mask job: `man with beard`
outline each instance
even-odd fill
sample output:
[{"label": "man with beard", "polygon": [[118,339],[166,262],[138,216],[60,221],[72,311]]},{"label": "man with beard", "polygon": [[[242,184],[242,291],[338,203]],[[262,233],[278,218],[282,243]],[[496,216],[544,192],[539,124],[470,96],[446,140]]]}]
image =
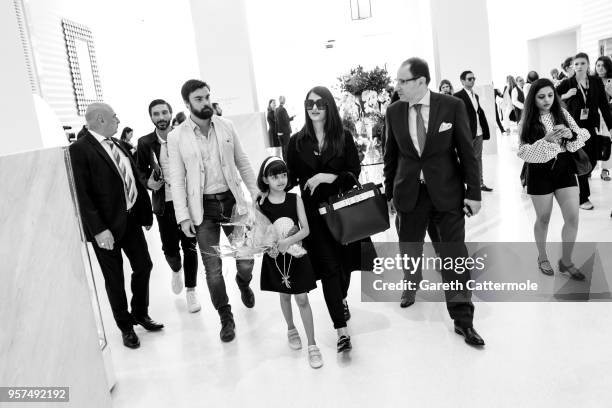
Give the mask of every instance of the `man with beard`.
[{"label": "man with beard", "polygon": [[[149,104],[149,112],[151,120],[155,126],[155,130],[149,134],[140,138],[138,142],[137,153],[137,164],[140,171],[143,183],[152,191],[153,211],[157,218],[164,255],[172,271],[171,288],[176,295],[181,293],[183,286],[183,272],[185,281],[187,306],[189,312],[194,313],[202,309],[195,292],[198,264],[195,238],[186,236],[177,225],[171,191],[169,183],[169,160],[167,144],[167,136],[171,129],[170,123],[172,116],[172,109],[169,103],[161,99],[156,99]],[[179,243],[183,251],[183,263],[181,259]]]},{"label": "man with beard", "polygon": [[[226,290],[222,269],[222,262],[213,247],[219,245],[221,227],[228,237],[234,228],[226,224],[233,214],[246,215],[249,205],[242,189],[240,175],[255,201],[258,194],[255,176],[247,155],[243,149],[233,124],[220,116],[214,115],[210,97],[210,87],[203,81],[193,79],[186,82],[181,89],[181,95],[190,113],[187,119],[169,134],[168,143],[170,162],[170,182],[176,218],[184,234],[190,237],[196,237],[202,256],[211,300],[220,317],[222,326],[220,336],[222,341],[229,342],[235,338],[235,325]],[[236,281],[241,292],[241,299],[246,307],[253,308],[255,301],[253,292],[249,287],[254,261],[250,259],[236,259],[237,272]]]}]

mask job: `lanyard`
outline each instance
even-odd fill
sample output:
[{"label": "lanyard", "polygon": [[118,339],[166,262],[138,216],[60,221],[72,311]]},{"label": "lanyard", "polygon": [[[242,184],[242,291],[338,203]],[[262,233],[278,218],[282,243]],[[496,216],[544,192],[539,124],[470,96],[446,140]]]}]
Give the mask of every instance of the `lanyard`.
[{"label": "lanyard", "polygon": [[578,83],[578,87],[580,90],[582,94],[584,101],[586,107],[587,103],[587,101],[588,87],[585,94],[585,91],[579,81]]}]

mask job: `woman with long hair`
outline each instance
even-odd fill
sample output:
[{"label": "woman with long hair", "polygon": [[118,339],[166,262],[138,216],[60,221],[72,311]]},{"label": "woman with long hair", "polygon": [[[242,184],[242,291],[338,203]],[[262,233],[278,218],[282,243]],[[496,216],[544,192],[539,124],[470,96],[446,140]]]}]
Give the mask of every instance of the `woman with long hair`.
[{"label": "woman with long hair", "polygon": [[268,124],[268,129],[269,143],[270,147],[280,147],[280,144],[277,133],[277,129],[275,116],[276,104],[276,99],[270,99],[268,103],[267,112],[266,116]]},{"label": "woman with long hair", "polygon": [[129,127],[124,127],[124,129],[123,129],[119,140],[119,144],[133,156],[135,155],[136,149],[133,145],[130,140],[132,139],[133,135],[133,129]]},{"label": "woman with long hair", "polygon": [[[612,129],[612,114],[609,107],[607,95],[603,83],[599,77],[589,75],[589,56],[584,53],[577,53],[573,60],[574,76],[563,80],[557,88],[557,92],[565,103],[568,111],[580,127],[588,130],[591,136],[583,149],[589,157],[591,166],[595,167],[600,154],[596,136],[597,130],[600,126],[600,119],[602,117],[608,129]],[[580,193],[580,209],[591,210],[595,207],[590,201],[589,173],[578,177]]]},{"label": "woman with long hair", "polygon": [[561,101],[555,90],[553,82],[548,79],[540,79],[534,82],[525,102],[525,107],[520,132],[520,144],[518,156],[527,163],[527,192],[530,196],[536,213],[536,221],[534,227],[534,234],[538,252],[538,268],[544,275],[553,275],[554,271],[548,259],[546,248],[547,235],[554,197],[559,205],[564,221],[562,232],[562,256],[558,263],[559,272],[568,273],[570,278],[576,280],[584,280],[585,276],[572,264],[571,257],[577,233],[579,216],[579,194],[576,167],[573,156],[574,152],[583,147],[590,136],[588,131],[579,127],[569,113],[561,105]]},{"label": "woman with long hair", "polygon": [[287,151],[287,163],[291,185],[299,184],[307,218],[310,229],[310,235],[304,239],[304,245],[310,255],[317,278],[321,279],[325,301],[338,336],[337,343],[337,352],[343,352],[352,348],[346,322],[351,317],[346,300],[352,271],[360,269],[361,241],[346,245],[342,245],[333,238],[322,216],[318,213],[320,203],[328,201],[329,197],[351,188],[359,176],[361,169],[357,150],[352,134],[344,129],[335,101],[330,91],[326,87],[318,86],[311,89],[306,95],[304,106],[306,122],[303,128],[291,137]]},{"label": "woman with long hair", "polygon": [[[601,56],[596,60],[595,69],[596,74],[603,82],[609,107],[612,111],[612,58],[605,56]],[[602,170],[600,176],[604,181],[608,181],[612,180],[610,176],[609,168],[612,163],[612,159],[602,162]],[[602,136],[610,136],[610,130],[603,119],[603,115],[600,111],[600,125],[598,129],[598,134]]]},{"label": "woman with long hair", "polygon": [[504,108],[502,116],[503,116],[505,128],[509,129],[511,126],[510,122],[516,122],[516,118],[514,117],[514,113],[512,101],[512,90],[516,87],[516,83],[514,77],[509,74],[506,78],[506,82],[503,92],[502,90],[503,106]]}]

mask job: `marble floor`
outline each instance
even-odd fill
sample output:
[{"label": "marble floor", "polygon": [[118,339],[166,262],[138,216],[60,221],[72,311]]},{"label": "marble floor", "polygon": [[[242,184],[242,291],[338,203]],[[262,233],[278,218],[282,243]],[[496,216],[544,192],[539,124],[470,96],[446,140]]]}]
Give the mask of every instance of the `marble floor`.
[{"label": "marble floor", "polygon": [[[232,268],[226,266],[225,275],[237,325],[237,338],[227,345],[219,340],[219,319],[211,304],[200,264],[198,295],[203,307],[201,313],[187,313],[184,294],[175,296],[170,290],[170,271],[163,257],[157,226],[147,233],[154,265],[150,286],[150,315],[167,326],[159,333],[150,333],[136,326],[142,344],[139,350],[126,349],[114,324],[105,293],[100,293],[103,317],[113,360],[116,383],[112,393],[114,407],[224,407],[267,406],[323,407],[332,406],[361,407],[413,406],[425,407],[610,407],[612,351],[612,307],[604,302],[582,303],[476,303],[475,326],[488,344],[483,350],[472,349],[454,332],[444,303],[421,302],[402,310],[397,303],[361,303],[360,280],[354,273],[349,296],[352,318],[349,323],[354,349],[349,355],[337,355],[335,349],[336,337],[319,288],[310,294],[317,339],[326,365],[317,371],[308,367],[306,350],[291,351],[286,342],[286,330],[276,294],[259,292],[259,261],[255,265],[256,307],[248,310],[241,303]],[[516,136],[500,136],[498,154],[484,156],[485,181],[495,191],[483,194],[483,211],[466,223],[468,241],[531,241],[534,212],[529,199],[522,191],[518,179],[521,163],[516,156]],[[600,180],[597,172],[591,183],[594,211],[580,211],[579,241],[609,241],[611,236],[612,183]],[[560,241],[561,215],[556,206],[550,224],[550,241]],[[374,238],[380,241],[397,239],[393,230]],[[99,289],[104,289],[94,261]],[[300,319],[295,324],[305,338]]]}]

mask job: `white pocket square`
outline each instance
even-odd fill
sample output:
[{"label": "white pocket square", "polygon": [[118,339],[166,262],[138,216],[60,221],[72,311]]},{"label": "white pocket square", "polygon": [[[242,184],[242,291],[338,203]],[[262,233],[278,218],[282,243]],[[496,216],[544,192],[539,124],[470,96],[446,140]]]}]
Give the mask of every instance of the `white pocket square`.
[{"label": "white pocket square", "polygon": [[445,130],[451,129],[453,125],[450,123],[443,122],[440,126],[439,130],[439,134],[441,132],[447,131]]}]

